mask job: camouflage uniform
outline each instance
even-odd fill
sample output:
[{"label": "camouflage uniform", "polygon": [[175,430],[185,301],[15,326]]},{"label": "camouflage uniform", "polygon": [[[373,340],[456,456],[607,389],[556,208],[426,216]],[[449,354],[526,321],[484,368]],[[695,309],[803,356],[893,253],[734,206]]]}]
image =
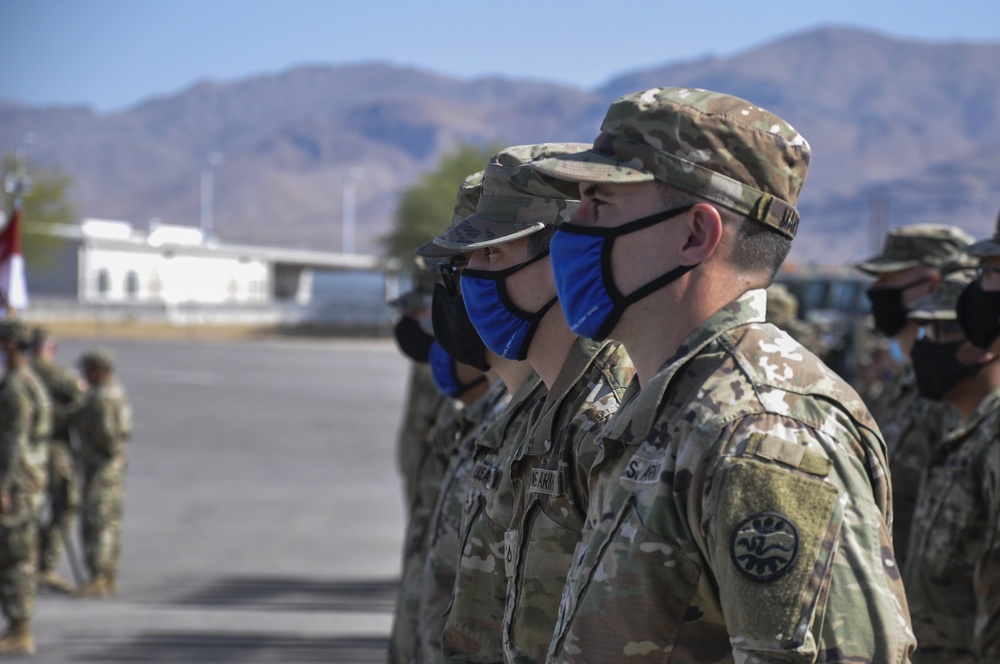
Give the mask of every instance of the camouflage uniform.
[{"label": "camouflage uniform", "polygon": [[117,381],[110,377],[104,385],[90,385],[77,419],[80,441],[80,456],[83,470],[82,536],[85,562],[93,577],[103,576],[114,582],[117,578],[120,553],[120,534],[123,505],[125,462],[125,446],[132,429],[132,412],[125,391]]},{"label": "camouflage uniform", "polygon": [[516,499],[510,529],[505,533],[507,590],[503,629],[504,661],[522,663],[543,661],[548,648],[556,619],[562,590],[585,519],[590,497],[590,488],[600,467],[612,462],[619,449],[604,450],[595,441],[606,422],[618,409],[623,394],[634,374],[632,363],[623,347],[617,342],[600,342],[577,338],[547,397],[537,424],[514,456],[510,472],[516,491]]},{"label": "camouflage uniform", "polygon": [[997,489],[1000,476],[1000,390],[995,390],[984,399],[969,418],[951,430],[933,452],[923,480],[915,513],[910,545],[911,554],[904,569],[904,576],[914,627],[920,646],[912,661],[923,663],[1000,662],[1000,537],[1000,493]]},{"label": "camouflage uniform", "polygon": [[417,613],[417,662],[439,662],[441,657],[441,635],[444,627],[447,608],[450,602],[460,559],[459,534],[463,509],[469,490],[475,442],[501,415],[510,401],[510,395],[503,381],[497,380],[483,396],[464,411],[461,438],[444,474],[427,529],[426,555],[422,572]]},{"label": "camouflage uniform", "polygon": [[73,373],[42,357],[36,357],[31,366],[49,394],[53,408],[53,431],[49,446],[50,451],[48,492],[50,508],[49,520],[41,525],[39,571],[56,570],[63,546],[63,534],[71,532],[80,500],[80,489],[70,436],[70,420],[82,405],[84,396]]},{"label": "camouflage uniform", "polygon": [[767,302],[766,321],[783,330],[818,357],[822,359],[828,350],[817,327],[807,321],[798,318],[798,301],[795,295],[784,286],[780,284],[772,284],[767,290]]},{"label": "camouflage uniform", "polygon": [[[897,561],[901,568],[906,564],[909,540],[920,481],[929,461],[933,449],[944,437],[947,430],[957,422],[958,413],[949,403],[922,398],[917,394],[913,370],[908,366],[895,384],[891,383],[876,404],[881,410],[875,418],[885,438],[893,491],[893,544]],[[874,414],[876,405],[871,408]]]},{"label": "camouflage uniform", "polygon": [[397,440],[397,466],[403,481],[403,494],[408,500],[414,490],[413,484],[415,469],[422,453],[422,447],[435,423],[435,416],[449,399],[435,386],[429,365],[412,363],[406,400]]},{"label": "camouflage uniform", "polygon": [[461,557],[442,639],[443,660],[461,662],[499,662],[503,661],[501,633],[506,588],[504,534],[510,525],[513,514],[515,489],[509,472],[510,463],[533,425],[543,404],[547,390],[537,375],[533,373],[516,392],[507,408],[476,442],[469,494],[464,505],[459,538]]},{"label": "camouflage uniform", "polygon": [[51,433],[51,406],[48,395],[35,374],[27,365],[9,370],[0,381],[0,489],[9,493],[11,511],[0,515],[0,601],[5,615],[11,622],[28,620],[34,615],[35,599],[35,576],[37,563],[39,522],[44,501],[49,437]]},{"label": "camouflage uniform", "polygon": [[458,439],[463,422],[461,403],[447,397],[440,406],[435,418],[435,423],[424,442],[418,446],[420,454],[413,471],[412,491],[407,500],[409,510],[404,541],[402,572],[393,626],[390,638],[389,662],[393,664],[405,664],[412,661],[415,650],[421,576],[426,558],[427,528],[445,470]]},{"label": "camouflage uniform", "polygon": [[904,661],[914,644],[887,526],[891,512],[883,444],[868,413],[851,388],[791,338],[763,321],[765,293],[753,290],[716,313],[688,338],[652,381],[636,394],[636,383],[599,440],[606,449],[623,445],[625,453],[593,491],[584,545],[569,574],[549,661],[673,661]]}]

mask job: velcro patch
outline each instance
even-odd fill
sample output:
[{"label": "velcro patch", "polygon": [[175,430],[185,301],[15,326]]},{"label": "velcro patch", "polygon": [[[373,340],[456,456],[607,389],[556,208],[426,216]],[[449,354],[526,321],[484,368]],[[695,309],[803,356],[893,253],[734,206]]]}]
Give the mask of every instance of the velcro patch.
[{"label": "velcro patch", "polygon": [[557,496],[561,495],[561,490],[560,471],[541,468],[532,468],[530,476],[529,492]]},{"label": "velcro patch", "polygon": [[519,541],[519,531],[511,529],[504,532],[505,556],[505,573],[508,578],[515,574],[516,559],[518,555]]},{"label": "velcro patch", "polygon": [[762,648],[791,649],[801,647],[819,594],[830,572],[843,518],[843,508],[839,501],[840,491],[836,486],[817,477],[773,462],[749,458],[736,458],[718,470],[713,491],[719,503],[712,521],[712,550],[722,605],[731,637],[743,643],[753,643]]},{"label": "velcro patch", "polygon": [[620,477],[621,481],[625,481],[633,483],[645,484],[656,483],[659,479],[662,463],[661,459],[647,459],[639,457],[633,457],[626,466]]},{"label": "velcro patch", "polygon": [[478,461],[475,465],[472,476],[472,480],[476,483],[488,489],[495,489],[498,485],[502,474],[502,470],[483,461]]},{"label": "velcro patch", "polygon": [[828,476],[832,468],[832,461],[820,455],[809,451],[802,445],[794,443],[769,435],[758,433],[750,436],[746,446],[746,453],[771,461],[775,461],[810,474],[822,477]]}]

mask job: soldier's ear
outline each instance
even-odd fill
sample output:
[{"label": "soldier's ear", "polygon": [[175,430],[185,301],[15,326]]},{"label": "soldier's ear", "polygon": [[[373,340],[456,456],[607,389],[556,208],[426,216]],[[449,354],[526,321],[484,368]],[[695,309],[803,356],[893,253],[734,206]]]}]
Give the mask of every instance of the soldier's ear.
[{"label": "soldier's ear", "polygon": [[687,228],[686,240],[680,251],[683,265],[696,265],[708,260],[715,252],[721,242],[723,232],[721,216],[715,207],[706,203],[698,203],[686,215],[682,216],[680,220]]}]

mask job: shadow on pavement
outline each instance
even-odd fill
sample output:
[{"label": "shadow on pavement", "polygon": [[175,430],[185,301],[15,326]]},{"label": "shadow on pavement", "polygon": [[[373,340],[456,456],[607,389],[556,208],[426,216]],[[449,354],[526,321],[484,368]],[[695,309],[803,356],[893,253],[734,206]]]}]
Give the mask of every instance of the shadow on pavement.
[{"label": "shadow on pavement", "polygon": [[335,581],[314,578],[292,577],[239,576],[235,577],[224,577],[184,594],[172,593],[171,603],[207,607],[236,607],[248,609],[277,610],[368,612],[393,612],[398,593],[398,580],[381,580]]},{"label": "shadow on pavement", "polygon": [[347,663],[384,662],[387,657],[387,642],[386,638],[360,637],[311,637],[253,633],[180,632],[144,633],[127,642],[110,644],[103,648],[96,644],[88,644],[84,652],[77,655],[79,662],[275,662],[343,662]]}]

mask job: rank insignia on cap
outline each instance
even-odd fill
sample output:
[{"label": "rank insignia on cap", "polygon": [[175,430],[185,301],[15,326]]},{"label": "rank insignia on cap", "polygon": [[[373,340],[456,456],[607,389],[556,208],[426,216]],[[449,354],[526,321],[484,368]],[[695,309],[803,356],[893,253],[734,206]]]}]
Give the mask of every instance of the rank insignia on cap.
[{"label": "rank insignia on cap", "polygon": [[797,557],[799,545],[799,536],[795,525],[782,515],[775,513],[761,513],[745,519],[734,529],[731,542],[731,555],[734,563],[741,573],[755,581],[768,581],[778,578],[792,568]]}]

